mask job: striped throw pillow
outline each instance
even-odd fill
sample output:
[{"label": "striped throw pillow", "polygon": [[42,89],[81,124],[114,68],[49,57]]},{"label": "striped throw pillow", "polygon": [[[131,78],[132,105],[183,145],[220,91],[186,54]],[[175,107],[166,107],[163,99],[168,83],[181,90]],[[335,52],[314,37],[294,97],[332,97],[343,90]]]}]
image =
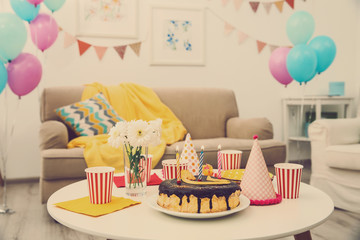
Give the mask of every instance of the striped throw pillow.
[{"label": "striped throw pillow", "polygon": [[77,136],[92,136],[100,134],[108,133],[111,127],[115,125],[119,121],[123,121],[123,119],[119,117],[102,93],[100,93],[89,99],[59,108],[55,110],[56,114],[61,118],[63,122],[73,129]]}]

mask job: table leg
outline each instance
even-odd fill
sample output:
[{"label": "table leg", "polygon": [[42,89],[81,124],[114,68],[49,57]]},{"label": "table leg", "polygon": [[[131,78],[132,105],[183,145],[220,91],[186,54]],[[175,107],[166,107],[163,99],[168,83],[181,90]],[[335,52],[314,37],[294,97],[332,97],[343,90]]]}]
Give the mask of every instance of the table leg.
[{"label": "table leg", "polygon": [[298,234],[294,235],[294,239],[297,240],[312,240],[311,234],[310,231],[308,231]]}]

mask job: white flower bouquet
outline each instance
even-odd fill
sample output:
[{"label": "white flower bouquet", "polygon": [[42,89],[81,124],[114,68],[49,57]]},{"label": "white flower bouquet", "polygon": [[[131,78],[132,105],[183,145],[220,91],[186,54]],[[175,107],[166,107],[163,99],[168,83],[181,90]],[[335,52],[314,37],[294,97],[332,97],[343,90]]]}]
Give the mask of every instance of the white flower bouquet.
[{"label": "white flower bouquet", "polygon": [[141,162],[143,148],[145,148],[145,153],[147,156],[147,150],[148,146],[156,146],[160,144],[162,119],[157,119],[152,121],[134,120],[128,122],[126,121],[117,122],[115,126],[110,129],[109,134],[108,143],[115,148],[123,147],[124,157],[125,185],[127,189],[143,188],[146,187],[146,179],[143,178],[147,174],[142,174],[145,170],[144,165],[146,161]]}]

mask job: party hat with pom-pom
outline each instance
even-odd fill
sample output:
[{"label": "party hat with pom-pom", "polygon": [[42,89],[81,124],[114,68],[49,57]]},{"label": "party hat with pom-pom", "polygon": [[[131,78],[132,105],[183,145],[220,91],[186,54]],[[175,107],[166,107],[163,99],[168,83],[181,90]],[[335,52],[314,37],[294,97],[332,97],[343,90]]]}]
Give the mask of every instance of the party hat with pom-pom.
[{"label": "party hat with pom-pom", "polygon": [[192,141],[190,133],[189,132],[186,136],[186,137],[183,150],[181,154],[180,161],[188,161],[188,170],[194,175],[198,175],[199,171],[199,159],[195,149],[195,147]]},{"label": "party hat with pom-pom", "polygon": [[253,202],[260,201],[266,201],[272,199],[276,199],[276,194],[272,183],[269,174],[262,152],[261,148],[258,141],[257,136],[254,136],[254,141],[241,183],[242,193],[247,197]]}]

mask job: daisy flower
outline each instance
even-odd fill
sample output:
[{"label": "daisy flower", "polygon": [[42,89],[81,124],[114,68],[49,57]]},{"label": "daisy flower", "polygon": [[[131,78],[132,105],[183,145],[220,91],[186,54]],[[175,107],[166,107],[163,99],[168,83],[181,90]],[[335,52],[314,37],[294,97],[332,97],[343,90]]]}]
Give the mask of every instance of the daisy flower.
[{"label": "daisy flower", "polygon": [[149,145],[151,138],[150,134],[149,134],[151,130],[148,123],[147,122],[142,120],[133,121],[135,120],[133,120],[128,123],[128,133],[127,137],[128,137],[129,144],[134,147],[147,146]]}]

